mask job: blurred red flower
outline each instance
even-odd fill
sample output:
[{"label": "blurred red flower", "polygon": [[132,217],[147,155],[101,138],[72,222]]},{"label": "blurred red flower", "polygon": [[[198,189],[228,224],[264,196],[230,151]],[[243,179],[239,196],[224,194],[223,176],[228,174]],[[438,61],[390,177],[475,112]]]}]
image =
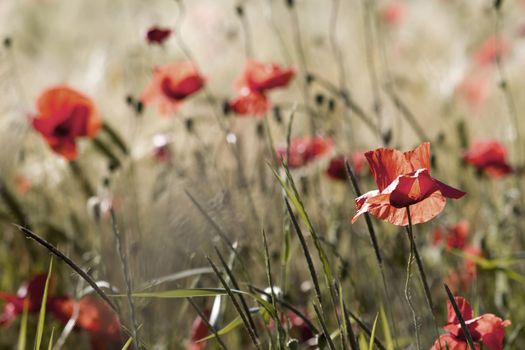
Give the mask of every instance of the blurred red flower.
[{"label": "blurred red flower", "polygon": [[472,143],[467,151],[463,155],[463,160],[471,164],[491,178],[499,178],[509,174],[513,171],[512,167],[508,164],[506,159],[507,155],[507,151],[504,145],[495,140],[477,140]]},{"label": "blurred red flower", "polygon": [[[332,139],[319,136],[313,137],[295,138],[290,141],[290,157],[287,161],[288,165],[291,169],[301,167],[309,163],[317,158],[330,152],[333,146],[333,142]],[[279,161],[282,159],[286,159],[287,153],[287,145],[280,145],[276,147],[277,157]]]},{"label": "blurred red flower", "polygon": [[252,91],[255,91],[260,93],[264,93],[269,90],[287,86],[288,84],[295,74],[295,68],[283,68],[276,64],[272,63],[264,63],[251,59],[249,59],[246,64],[242,75],[236,82],[236,86],[240,91],[245,87]]},{"label": "blurred red flower", "polygon": [[494,37],[489,37],[483,42],[478,47],[474,52],[473,57],[475,63],[481,66],[485,66],[492,63],[495,63],[497,59],[501,59],[505,55],[509,53],[510,49],[510,44],[505,40],[500,38]]},{"label": "blurred red flower", "polygon": [[[17,317],[23,313],[24,305],[24,301],[27,299],[29,313],[37,313],[40,309],[47,277],[47,273],[42,273],[37,275],[36,275],[28,282],[23,283],[15,295],[3,292],[0,292],[0,300],[5,301],[3,312],[0,315],[0,326],[9,326]],[[54,277],[51,277],[49,290],[52,290],[54,285]]]},{"label": "blurred red flower", "polygon": [[161,115],[168,115],[177,111],[183,100],[197,92],[203,87],[205,82],[204,78],[200,75],[195,66],[191,61],[181,61],[156,67],[153,72],[153,78],[144,91],[141,97],[141,101],[146,105],[157,104]]},{"label": "blurred red flower", "polygon": [[[190,333],[190,338],[187,345],[186,350],[201,350],[205,349],[207,345],[207,341],[197,342],[201,339],[209,335],[209,330],[207,325],[201,317],[197,316],[192,325]],[[209,318],[210,313],[208,310],[203,313]]]},{"label": "blurred red flower", "polygon": [[33,117],[32,122],[34,129],[40,132],[53,151],[59,154],[69,160],[74,160],[77,156],[76,139],[80,137],[94,137],[98,131],[101,125],[101,119],[93,103],[90,99],[79,92],[67,86],[62,85],[47,89],[40,96],[37,101],[37,115]]},{"label": "blurred red flower", "polygon": [[[461,297],[455,297],[455,301],[459,308],[462,316],[477,348],[481,346],[490,350],[502,350],[505,332],[504,328],[510,325],[510,321],[502,319],[492,314],[485,314],[473,319],[473,312],[471,307],[467,300]],[[440,336],[436,341],[431,350],[439,350],[448,348],[450,350],[465,350],[469,349],[467,341],[453,307],[449,300],[447,303],[448,319],[448,323],[443,327],[448,333]]]},{"label": "blurred red flower", "polygon": [[490,93],[490,82],[488,78],[485,74],[478,73],[476,74],[471,74],[465,77],[459,85],[457,86],[456,91],[457,94],[472,110],[477,111],[482,108]]},{"label": "blurred red flower", "polygon": [[229,102],[229,108],[234,112],[239,115],[244,116],[252,116],[263,117],[267,113],[270,108],[270,104],[266,96],[261,93],[256,91],[252,91],[248,89],[243,89],[238,96],[233,99]]},{"label": "blurred red flower", "polygon": [[[346,181],[347,179],[346,171],[344,162],[345,156],[340,155],[332,158],[326,170],[326,173],[331,179],[336,180]],[[348,156],[347,158],[356,176],[360,176],[364,169],[364,163],[366,159],[363,152],[357,151]]]},{"label": "blurred red flower", "polygon": [[443,240],[447,241],[446,242],[446,247],[449,249],[461,249],[465,248],[466,243],[466,239],[468,235],[469,231],[469,222],[464,219],[455,224],[451,226],[445,227],[440,225],[433,230],[433,241],[435,245]]},{"label": "blurred red flower", "polygon": [[404,18],[405,19],[408,7],[404,1],[394,0],[383,6],[379,9],[379,16],[384,23],[391,25],[397,25],[403,22]]},{"label": "blurred red flower", "polygon": [[168,28],[164,28],[156,26],[150,28],[147,32],[146,37],[148,43],[151,44],[156,44],[160,45],[164,43],[170,36],[172,32],[172,30]]},{"label": "blurred red flower", "polygon": [[229,106],[236,114],[243,115],[253,115],[261,117],[269,110],[270,104],[265,94],[270,90],[281,87],[287,86],[295,74],[295,68],[283,68],[276,64],[270,63],[263,63],[250,59],[246,64],[242,74],[235,83],[235,87],[239,90],[239,95],[229,102]]},{"label": "blurred red flower", "polygon": [[451,269],[448,274],[446,278],[446,282],[449,286],[452,291],[469,291],[472,284],[475,280],[477,276],[477,267],[476,263],[471,257],[482,257],[482,252],[479,248],[470,245],[465,247],[463,251],[466,255],[462,265],[459,269]]},{"label": "blurred red flower", "polygon": [[414,150],[404,153],[397,150],[382,148],[364,153],[378,188],[355,199],[357,211],[352,220],[354,223],[359,216],[366,212],[395,225],[403,226],[408,225],[408,217],[406,207],[410,207],[412,223],[416,224],[428,221],[437,215],[445,208],[446,198],[458,199],[465,195],[464,192],[449,186],[435,179],[430,176],[430,143],[423,143]]},{"label": "blurred red flower", "polygon": [[[117,315],[106,303],[99,299],[92,296],[85,296],[79,302],[67,296],[57,296],[53,295],[55,279],[52,274],[48,290],[48,296],[46,306],[47,311],[60,321],[66,323],[73,317],[74,313],[75,303],[79,306],[79,311],[75,326],[78,329],[82,329],[88,332],[91,337],[92,350],[108,350],[121,349],[123,342],[120,330],[120,323]],[[11,294],[0,291],[0,300],[5,301],[4,309],[0,316],[0,326],[9,326],[17,317],[23,313],[25,300],[27,300],[27,307],[28,313],[39,313],[41,306],[47,277],[47,273],[41,273],[32,278],[28,283],[24,283],[19,289],[17,294]]]},{"label": "blurred red flower", "polygon": [[78,307],[78,316],[74,327],[78,330],[83,330],[89,333],[92,350],[118,350],[122,348],[124,341],[121,331],[121,327],[118,315],[114,312],[108,304],[95,296],[88,295],[83,297],[78,301],[68,297],[57,297],[50,299],[48,303],[50,312],[59,320],[66,323],[74,316],[75,308]]}]

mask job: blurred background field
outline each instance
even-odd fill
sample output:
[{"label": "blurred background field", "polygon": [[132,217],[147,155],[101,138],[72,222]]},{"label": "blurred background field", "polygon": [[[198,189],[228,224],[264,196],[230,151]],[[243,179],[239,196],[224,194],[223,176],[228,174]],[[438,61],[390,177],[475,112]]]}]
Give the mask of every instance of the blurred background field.
[{"label": "blurred background field", "polygon": [[[114,209],[134,291],[158,278],[191,269],[206,268],[206,273],[163,283],[147,290],[158,291],[198,287],[222,287],[205,257],[218,261],[214,247],[233,260],[232,268],[244,291],[251,285],[268,288],[262,231],[266,231],[274,281],[289,302],[301,309],[318,325],[312,302],[315,295],[301,247],[291,225],[280,186],[271,169],[276,167],[273,146],[285,145],[291,113],[295,110],[291,138],[319,136],[331,140],[332,146],[312,162],[290,170],[312,221],[322,240],[349,307],[371,328],[378,311],[387,310],[376,336],[390,348],[414,350],[412,317],[403,293],[409,247],[403,228],[373,219],[378,237],[390,299],[384,296],[384,286],[364,220],[351,225],[356,196],[349,181],[334,179],[326,174],[333,156],[350,156],[383,146],[408,151],[424,141],[431,142],[432,175],[468,193],[462,200],[450,201],[438,218],[414,228],[436,308],[437,325],[446,324],[446,297],[443,282],[471,301],[477,313],[490,312],[513,322],[507,330],[505,349],[522,349],[525,299],[523,173],[525,158],[525,97],[525,1],[500,1],[406,0],[177,0],[148,1],[130,0],[67,1],[63,0],[4,0],[0,2],[0,35],[5,41],[0,53],[0,291],[15,293],[20,285],[48,268],[50,253],[28,239],[13,224],[25,225],[60,249],[97,281],[104,281],[119,293],[125,293],[126,286],[109,208]],[[119,136],[102,131],[94,138],[77,141],[79,156],[71,162],[53,152],[30,122],[37,112],[36,100],[46,88],[64,83],[92,98],[105,124]],[[136,298],[134,307],[143,345],[149,349],[216,349],[217,342],[192,344],[192,324],[198,315],[186,300]],[[271,109],[262,117],[239,116],[223,107],[239,93],[234,85],[248,58],[296,69],[289,85],[269,94]],[[206,90],[188,97],[173,115],[163,116],[154,105],[137,105],[155,66],[191,59],[205,79]],[[513,173],[494,179],[466,164],[462,157],[474,140],[495,139],[506,148]],[[422,349],[429,349],[437,335],[415,269],[412,294],[419,313]],[[56,293],[79,297],[86,283],[55,258]],[[0,329],[0,349],[17,347],[20,318]],[[229,349],[253,348],[243,327],[222,336]],[[90,345],[86,331],[63,335],[63,349],[88,349]],[[377,188],[365,162],[357,157],[354,165],[363,192]],[[444,238],[455,224],[468,221],[464,245],[449,247]],[[149,43],[145,34],[155,26],[172,29],[171,36],[161,44]],[[216,326],[221,328],[238,315],[225,296]],[[264,349],[274,342],[276,330],[258,319]],[[121,309],[120,320],[129,330],[133,327],[126,299],[115,298]],[[65,324],[48,317],[44,334],[44,347],[53,326],[57,340]],[[236,244],[242,263],[235,260],[219,231]],[[36,313],[29,316],[27,339],[31,346],[37,319]],[[462,250],[467,245],[480,250],[481,261],[469,259]],[[211,309],[214,298],[193,298],[202,310]],[[334,311],[327,316],[330,332],[338,328]],[[368,335],[354,323],[356,335],[368,344]]]}]

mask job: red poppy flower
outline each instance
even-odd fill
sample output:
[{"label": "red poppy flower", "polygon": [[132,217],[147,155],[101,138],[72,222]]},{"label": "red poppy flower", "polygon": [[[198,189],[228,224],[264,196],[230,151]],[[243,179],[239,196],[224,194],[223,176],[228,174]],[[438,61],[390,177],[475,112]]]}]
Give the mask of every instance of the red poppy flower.
[{"label": "red poppy flower", "polygon": [[242,76],[237,80],[236,85],[239,90],[246,88],[252,91],[263,93],[271,89],[287,86],[288,84],[295,74],[295,68],[283,68],[276,64],[270,63],[262,63],[252,59],[247,61]]},{"label": "red poppy flower", "polygon": [[189,61],[183,61],[164,65],[155,68],[153,74],[153,79],[146,88],[141,97],[141,101],[146,105],[153,104],[157,104],[161,114],[168,115],[177,111],[184,99],[197,92],[204,86],[205,79],[199,73],[193,63]]},{"label": "red poppy flower", "polygon": [[[489,350],[503,350],[503,340],[505,333],[504,328],[510,325],[510,321],[502,319],[492,314],[485,314],[473,319],[473,312],[471,307],[467,300],[461,297],[455,297],[455,301],[459,308],[463,318],[475,344],[478,350],[481,345]],[[449,333],[440,336],[431,349],[432,350],[440,350],[444,349],[455,350],[468,350],[469,348],[458,318],[457,317],[450,301],[447,302],[448,322],[443,328]]]},{"label": "red poppy flower", "polygon": [[261,93],[256,91],[252,91],[248,89],[243,89],[239,95],[229,102],[229,108],[234,112],[239,115],[244,116],[252,116],[263,117],[268,112],[270,108],[270,104],[266,96]]},{"label": "red poppy flower", "polygon": [[397,25],[401,23],[405,19],[407,11],[407,4],[402,1],[393,1],[380,8],[379,13],[380,18],[386,23],[390,25]]},{"label": "red poppy flower", "polygon": [[37,108],[38,114],[32,118],[32,122],[34,129],[40,132],[53,151],[61,155],[69,160],[75,159],[77,155],[76,139],[80,137],[94,137],[98,131],[101,125],[101,119],[93,103],[90,99],[79,92],[67,86],[57,86],[45,90],[40,96],[37,101]]},{"label": "red poppy flower", "polygon": [[230,109],[234,111],[236,114],[244,116],[249,115],[253,115],[261,117],[269,110],[270,104],[265,94],[268,90],[286,86],[295,74],[295,68],[290,68],[284,69],[277,65],[272,63],[268,64],[262,63],[252,59],[247,61],[244,71],[240,78],[234,83],[241,94],[229,102]]},{"label": "red poppy flower", "polygon": [[[207,341],[197,342],[201,339],[209,335],[209,330],[207,325],[199,315],[194,321],[192,325],[190,334],[190,338],[187,345],[187,350],[201,350],[205,349],[207,345]],[[209,311],[205,311],[206,317],[209,317],[210,313]]]},{"label": "red poppy flower", "polygon": [[[0,326],[9,326],[17,317],[23,313],[24,306],[24,302],[27,298],[28,304],[28,313],[35,313],[39,311],[41,307],[41,302],[43,297],[45,285],[47,277],[47,273],[43,273],[35,276],[29,282],[25,283],[21,286],[16,294],[11,294],[3,292],[0,292],[0,300],[5,301],[4,309],[0,316]],[[53,290],[54,280],[53,276],[50,282],[49,290]]]},{"label": "red poppy flower", "polygon": [[[333,145],[332,139],[319,136],[311,138],[296,138],[291,140],[289,154],[290,152],[290,157],[287,161],[289,168],[298,168],[308,164],[319,157],[328,153],[332,149]],[[287,152],[287,145],[280,145],[276,147],[277,156],[279,160],[286,158]]]},{"label": "red poppy flower", "polygon": [[[326,174],[332,179],[335,180],[346,181],[347,179],[346,171],[344,162],[345,156],[337,156],[332,158],[326,170]],[[366,159],[363,152],[358,151],[351,154],[348,158],[348,160],[356,176],[361,175],[364,167],[364,163]]]},{"label": "red poppy flower", "polygon": [[423,143],[414,150],[404,153],[397,150],[381,148],[373,151],[366,152],[365,154],[378,189],[364,194],[356,199],[357,212],[351,222],[356,221],[359,216],[366,212],[395,225],[403,226],[408,225],[408,217],[406,207],[410,207],[410,211],[413,225],[428,221],[437,215],[445,208],[446,198],[460,198],[466,194],[435,179],[430,176],[430,143]]},{"label": "red poppy flower", "polygon": [[496,37],[488,37],[475,51],[473,57],[474,60],[478,65],[483,66],[496,62],[497,59],[501,59],[504,55],[508,54],[510,50],[510,46],[507,41]]},{"label": "red poppy flower", "polygon": [[[287,311],[280,314],[280,321],[282,326],[287,329],[291,337],[297,339],[299,343],[305,343],[311,341],[315,336],[312,330],[308,325],[303,318],[299,317],[295,312],[291,311]],[[271,318],[268,324],[268,328],[271,330],[275,329],[275,322]],[[305,309],[300,311],[309,319],[308,313]]]},{"label": "red poppy flower", "polygon": [[121,349],[124,342],[121,332],[120,322],[117,314],[103,300],[89,295],[82,298],[78,301],[68,297],[64,297],[54,298],[49,301],[49,308],[51,313],[59,320],[66,323],[73,317],[75,308],[78,307],[78,315],[75,325],[76,329],[88,332],[90,336],[91,346],[92,350],[110,350]]},{"label": "red poppy flower", "polygon": [[171,29],[154,26],[147,31],[146,38],[149,44],[156,44],[160,45],[164,43],[170,36],[172,32]]},{"label": "red poppy flower", "polygon": [[463,159],[474,166],[479,170],[483,172],[490,177],[495,178],[499,178],[512,173],[513,169],[506,161],[507,151],[504,145],[495,140],[477,140],[472,143],[468,151],[464,152]]},{"label": "red poppy flower", "polygon": [[466,240],[469,230],[469,222],[466,220],[462,220],[454,225],[447,227],[439,226],[435,228],[433,232],[434,244],[436,244],[445,238],[447,248],[452,249],[461,249],[465,248]]}]

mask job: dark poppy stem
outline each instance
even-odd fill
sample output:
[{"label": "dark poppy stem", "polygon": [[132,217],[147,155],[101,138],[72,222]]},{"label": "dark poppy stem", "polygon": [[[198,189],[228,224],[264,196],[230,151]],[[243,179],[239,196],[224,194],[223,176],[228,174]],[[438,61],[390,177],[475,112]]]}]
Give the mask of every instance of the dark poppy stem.
[{"label": "dark poppy stem", "polygon": [[96,293],[116,312],[118,312],[116,305],[111,301],[107,295],[97,284],[79,265],[74,262],[68,257],[58,249],[50,243],[29,229],[15,224],[14,226],[18,228],[26,237],[33,240],[45,248],[50,252],[55,255],[63,261],[91,286]]},{"label": "dark poppy stem", "polygon": [[408,218],[409,224],[407,228],[407,232],[409,237],[410,245],[409,255],[407,267],[407,276],[405,284],[405,289],[404,291],[406,300],[410,307],[413,318],[415,334],[417,349],[421,350],[419,328],[419,324],[418,319],[415,308],[412,302],[412,296],[410,290],[410,285],[412,270],[412,265],[414,260],[415,244],[412,233],[412,224],[410,212],[408,207],[406,207]]},{"label": "dark poppy stem", "polygon": [[434,325],[434,330],[437,336],[439,336],[439,333],[435,314],[434,310],[434,306],[429,286],[421,257],[414,237],[413,232],[412,220],[410,212],[409,207],[407,207],[407,212],[409,224],[406,228],[407,232],[411,245],[413,249],[416,262],[419,272],[421,281],[424,289],[425,299],[426,297],[427,304],[430,310]]},{"label": "dark poppy stem", "polygon": [[471,350],[476,350],[470,331],[466,325],[466,324],[459,308],[452,293],[449,288],[447,284],[444,284],[445,289],[448,297],[456,315],[459,321],[464,335]]},{"label": "dark poppy stem", "polygon": [[[373,247],[375,253],[378,266],[382,277],[383,288],[385,295],[387,301],[391,300],[389,290],[384,271],[383,263],[378,241],[376,235],[374,227],[371,219],[369,213],[364,214],[368,230],[372,247]],[[345,166],[345,170],[355,192],[356,196],[361,196],[361,191],[359,185],[358,179],[353,171],[351,166],[346,158],[344,159]],[[387,309],[390,323],[392,327],[394,334],[397,334],[397,330],[396,323],[394,320],[393,312],[389,306]],[[395,337],[396,341],[396,347],[398,347],[397,341],[397,337]]]}]

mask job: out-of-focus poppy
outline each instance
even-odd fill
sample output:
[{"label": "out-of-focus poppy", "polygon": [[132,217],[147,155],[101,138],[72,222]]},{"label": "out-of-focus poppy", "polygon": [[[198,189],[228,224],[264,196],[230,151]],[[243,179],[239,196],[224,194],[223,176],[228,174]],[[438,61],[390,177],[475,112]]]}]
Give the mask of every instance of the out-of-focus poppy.
[{"label": "out-of-focus poppy", "polygon": [[510,49],[509,43],[505,40],[500,38],[494,37],[490,37],[480,44],[480,46],[474,51],[473,58],[475,63],[481,66],[485,66],[489,64],[494,63],[505,55],[509,53]]},{"label": "out-of-focus poppy", "polygon": [[472,143],[467,151],[463,155],[463,160],[474,166],[480,171],[484,172],[488,176],[492,178],[500,178],[513,172],[512,168],[508,163],[506,159],[507,155],[507,150],[503,144],[495,140],[477,140]]},{"label": "out-of-focus poppy", "polygon": [[462,291],[469,291],[473,282],[474,282],[477,276],[477,266],[475,262],[472,258],[475,257],[482,257],[482,251],[478,248],[474,246],[469,246],[464,247],[463,251],[466,255],[463,262],[459,268],[450,270],[445,280],[447,284],[453,292]]},{"label": "out-of-focus poppy", "polygon": [[[290,168],[298,168],[306,165],[317,158],[330,152],[333,146],[333,142],[332,139],[319,136],[314,136],[316,137],[296,138],[292,139],[290,143],[289,155],[289,159],[287,159],[287,163]],[[280,145],[276,147],[277,156],[279,160],[286,159],[287,151],[287,145]]]},{"label": "out-of-focus poppy", "polygon": [[270,108],[270,104],[266,96],[262,93],[256,91],[252,91],[246,88],[241,90],[240,94],[234,98],[229,102],[229,107],[232,111],[238,115],[243,116],[252,116],[263,117],[268,112]]},{"label": "out-of-focus poppy", "polygon": [[[509,326],[511,322],[507,320],[503,320],[493,314],[486,314],[473,318],[473,312],[471,307],[467,300],[461,297],[455,297],[455,301],[459,308],[462,316],[477,348],[483,347],[492,350],[503,350],[503,341],[505,333],[505,327]],[[431,350],[440,350],[444,349],[457,350],[465,350],[469,349],[463,330],[458,319],[451,303],[447,301],[448,323],[443,327],[448,333],[441,335],[436,341]]]},{"label": "out-of-focus poppy", "polygon": [[269,90],[287,86],[295,74],[295,68],[283,68],[276,64],[272,63],[264,63],[251,59],[246,62],[243,74],[241,76],[236,82],[236,86],[240,91],[244,88],[261,93],[265,93]]},{"label": "out-of-focus poppy", "polygon": [[98,131],[101,125],[101,119],[97,110],[92,100],[79,92],[67,86],[62,85],[47,89],[40,96],[37,101],[37,115],[33,117],[32,122],[34,129],[40,132],[53,151],[70,160],[76,159],[77,155],[76,139],[82,137],[94,137]]},{"label": "out-of-focus poppy", "polygon": [[103,300],[90,295],[86,295],[78,301],[68,297],[59,297],[50,299],[48,305],[50,312],[59,320],[66,323],[74,316],[76,307],[78,307],[78,315],[76,319],[75,328],[78,330],[83,330],[89,333],[92,350],[114,350],[121,349],[124,342],[121,331],[120,321],[117,314]]},{"label": "out-of-focus poppy", "polygon": [[162,45],[170,36],[172,32],[172,30],[168,28],[164,28],[156,26],[154,26],[149,29],[146,34],[146,39],[149,44],[155,44]]},{"label": "out-of-focus poppy", "polygon": [[[332,179],[334,180],[347,181],[347,176],[344,162],[345,156],[336,156],[331,159],[329,164],[326,170],[326,174]],[[357,151],[350,155],[347,159],[351,166],[353,171],[357,175],[355,176],[360,176],[363,171],[364,167],[364,163],[366,159],[363,152]]]},{"label": "out-of-focus poppy", "polygon": [[[192,325],[190,333],[190,338],[187,345],[186,350],[201,350],[205,349],[207,345],[207,341],[198,342],[199,340],[204,338],[209,335],[209,330],[207,325],[201,317],[197,316]],[[209,311],[205,311],[204,313],[206,317],[209,317],[210,313]]]},{"label": "out-of-focus poppy", "polygon": [[395,225],[403,226],[408,225],[408,214],[406,208],[410,207],[411,220],[413,224],[423,223],[428,221],[437,215],[445,208],[446,198],[461,198],[466,193],[447,185],[435,179],[430,176],[430,143],[423,143],[414,150],[404,153],[397,150],[382,148],[367,152],[365,154],[378,189],[364,194],[356,199],[357,212],[351,222],[357,221],[358,217],[366,212]]},{"label": "out-of-focus poppy", "polygon": [[469,231],[469,222],[466,220],[462,220],[457,223],[451,226],[446,227],[442,226],[436,227],[433,231],[433,238],[434,244],[436,244],[445,239],[447,249],[461,249],[465,248],[466,243],[466,239],[468,235]]},{"label": "out-of-focus poppy", "polygon": [[387,24],[392,25],[399,25],[405,19],[408,7],[404,1],[397,0],[393,0],[386,4],[379,9],[379,16],[381,20]]},{"label": "out-of-focus poppy", "polygon": [[[22,284],[16,294],[12,294],[3,292],[0,292],[0,300],[3,300],[5,303],[3,311],[0,315],[0,326],[9,326],[17,317],[23,313],[24,306],[24,302],[27,298],[27,309],[29,313],[35,313],[39,311],[41,307],[41,302],[43,297],[45,285],[47,277],[47,273],[43,273],[35,276],[28,282]],[[51,276],[49,290],[53,290],[54,278]]]},{"label": "out-of-focus poppy", "polygon": [[203,87],[205,82],[204,78],[200,75],[195,66],[191,61],[183,61],[164,65],[155,68],[153,72],[153,78],[144,91],[141,97],[141,102],[146,105],[157,104],[161,115],[168,115],[177,111],[184,100],[188,97],[198,92]]},{"label": "out-of-focus poppy", "polygon": [[[91,339],[92,350],[114,350],[121,349],[123,342],[120,330],[120,323],[117,315],[105,302],[92,296],[85,296],[78,302],[70,297],[53,295],[54,283],[55,279],[52,274],[48,288],[48,293],[46,306],[46,310],[58,320],[66,323],[74,316],[74,309],[76,305],[80,308],[76,322],[76,328],[85,330],[90,333]],[[11,294],[0,291],[0,300],[5,301],[4,309],[0,316],[0,326],[9,326],[17,317],[23,313],[25,302],[27,306],[28,313],[36,313],[40,312],[47,277],[47,273],[43,273],[35,276],[29,282],[22,285],[16,294]]]},{"label": "out-of-focus poppy", "polygon": [[484,106],[485,102],[489,96],[491,87],[490,82],[486,74],[482,73],[475,73],[465,76],[465,77],[456,88],[456,92],[457,96],[467,104],[471,109],[475,111],[479,111]]},{"label": "out-of-focus poppy", "polygon": [[295,74],[295,68],[283,68],[276,64],[272,63],[262,63],[250,58],[247,62],[243,72],[234,84],[240,94],[229,102],[229,108],[237,114],[242,116],[253,115],[261,117],[270,109],[270,103],[266,95],[267,92],[273,89],[287,86]]}]

